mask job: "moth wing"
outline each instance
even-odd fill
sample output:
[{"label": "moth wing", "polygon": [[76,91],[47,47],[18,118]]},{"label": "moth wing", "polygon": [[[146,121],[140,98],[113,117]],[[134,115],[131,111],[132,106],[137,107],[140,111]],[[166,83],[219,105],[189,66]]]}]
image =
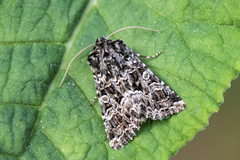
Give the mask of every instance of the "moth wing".
[{"label": "moth wing", "polygon": [[[127,95],[121,98],[121,103],[117,103],[117,98],[113,95],[109,95],[108,93],[108,96],[112,96],[114,97],[111,97],[103,96],[99,98],[100,106],[101,106],[102,114],[103,121],[107,135],[110,147],[116,150],[122,147],[126,144],[127,144],[129,140],[133,140],[132,139],[140,128],[140,124],[142,123],[141,117],[145,120],[145,116],[140,113],[140,110],[138,106],[134,102],[132,97],[130,96],[136,96],[134,95]],[[110,86],[105,89],[107,90],[113,86]]]},{"label": "moth wing", "polygon": [[[133,79],[131,83],[136,87],[134,88],[142,88],[142,95],[143,100],[145,103],[141,105],[141,114],[145,114],[146,118],[150,118],[154,120],[166,118],[172,115],[184,110],[185,108],[185,104],[179,96],[173,91],[160,79],[148,68],[147,68],[145,64],[138,59],[138,57],[135,57],[135,58],[137,62],[138,66],[136,70],[129,73],[129,78],[127,79]],[[137,79],[135,78],[138,77]]]},{"label": "moth wing", "polygon": [[167,117],[172,114],[175,114],[185,109],[185,103],[162,81],[149,69],[146,66],[143,62],[141,62],[134,52],[133,53],[129,47],[128,48],[122,40],[116,40],[112,41],[104,38],[99,38],[95,44],[94,51],[89,55],[88,60],[89,65],[92,67],[95,85],[101,109],[104,124],[110,146],[114,149],[118,149],[125,145],[130,140],[131,140],[136,133],[140,128],[140,124],[148,118],[155,119],[162,119]]}]

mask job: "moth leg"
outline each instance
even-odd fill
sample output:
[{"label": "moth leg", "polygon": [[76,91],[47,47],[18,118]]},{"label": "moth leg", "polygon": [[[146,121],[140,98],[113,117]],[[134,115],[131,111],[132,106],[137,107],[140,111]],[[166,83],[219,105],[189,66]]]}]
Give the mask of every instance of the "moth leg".
[{"label": "moth leg", "polygon": [[94,99],[90,102],[89,106],[93,104],[94,102],[95,100],[96,102],[97,97],[98,99],[97,94]]},{"label": "moth leg", "polygon": [[161,54],[163,51],[160,52],[152,56],[144,56],[137,53],[135,54],[139,57],[141,57],[149,59],[149,58],[153,58]]}]

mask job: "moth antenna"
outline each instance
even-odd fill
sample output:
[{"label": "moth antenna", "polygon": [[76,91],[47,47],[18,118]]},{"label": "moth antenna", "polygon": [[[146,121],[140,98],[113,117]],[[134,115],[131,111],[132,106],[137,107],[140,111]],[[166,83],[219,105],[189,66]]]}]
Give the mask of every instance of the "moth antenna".
[{"label": "moth antenna", "polygon": [[87,49],[95,45],[96,44],[92,44],[87,47],[83,49],[74,56],[68,65],[68,66],[63,77],[59,86],[59,88],[60,88],[65,78],[70,67],[70,66],[74,60],[79,54],[80,56],[80,52],[81,53]]},{"label": "moth antenna", "polygon": [[160,30],[152,29],[139,26],[128,26],[130,27],[126,27],[118,30],[112,33],[105,38],[107,39],[111,36],[121,31],[128,29],[137,28],[147,30],[153,31],[160,32]]}]

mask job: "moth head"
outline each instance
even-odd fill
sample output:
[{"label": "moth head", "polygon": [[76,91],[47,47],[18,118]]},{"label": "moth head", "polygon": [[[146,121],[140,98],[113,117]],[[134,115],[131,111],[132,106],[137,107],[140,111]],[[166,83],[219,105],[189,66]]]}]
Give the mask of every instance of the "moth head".
[{"label": "moth head", "polygon": [[100,54],[99,48],[101,51],[101,49],[104,45],[106,43],[107,39],[103,37],[101,37],[97,39],[95,43],[93,51],[91,52],[90,53],[87,60],[89,65],[93,67],[97,67],[98,66],[100,62],[99,58],[101,57]]},{"label": "moth head", "polygon": [[90,53],[87,60],[88,64],[93,67],[97,67],[98,66],[100,62],[98,54],[100,54],[96,52],[98,51],[94,51]]},{"label": "moth head", "polygon": [[102,46],[105,42],[106,44],[107,39],[103,37],[101,37],[97,39],[95,43],[95,46]]}]

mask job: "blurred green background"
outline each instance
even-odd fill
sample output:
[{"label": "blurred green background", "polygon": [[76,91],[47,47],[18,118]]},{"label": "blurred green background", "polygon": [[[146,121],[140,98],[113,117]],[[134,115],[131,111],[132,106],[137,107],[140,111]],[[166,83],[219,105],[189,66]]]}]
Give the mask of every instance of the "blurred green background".
[{"label": "blurred green background", "polygon": [[209,120],[209,124],[205,130],[198,132],[195,136],[192,141],[188,142],[183,148],[182,147],[176,155],[170,158],[170,160],[240,160],[240,100],[240,76],[238,78],[232,81],[231,86],[224,94],[224,103],[220,106],[220,110],[216,113],[212,114]]}]

